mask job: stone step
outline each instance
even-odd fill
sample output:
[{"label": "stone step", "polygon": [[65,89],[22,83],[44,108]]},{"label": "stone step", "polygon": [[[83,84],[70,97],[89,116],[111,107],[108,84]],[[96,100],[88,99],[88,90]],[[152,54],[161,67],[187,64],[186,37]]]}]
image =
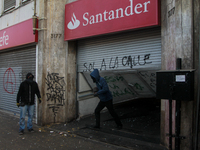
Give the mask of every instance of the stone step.
[{"label": "stone step", "polygon": [[109,129],[104,127],[100,129],[95,129],[89,126],[87,126],[85,127],[80,129],[73,132],[73,134],[74,134],[87,138],[103,142],[115,145],[132,149],[137,150],[166,150],[168,149],[164,147],[159,144],[159,138],[149,135],[133,133],[128,131],[127,129],[118,130],[114,129]]}]

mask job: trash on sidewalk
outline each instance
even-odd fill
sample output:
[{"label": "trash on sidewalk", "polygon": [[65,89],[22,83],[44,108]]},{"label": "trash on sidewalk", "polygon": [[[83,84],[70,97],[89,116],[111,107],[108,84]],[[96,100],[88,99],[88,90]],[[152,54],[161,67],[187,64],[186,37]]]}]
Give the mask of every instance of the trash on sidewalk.
[{"label": "trash on sidewalk", "polygon": [[54,131],[50,131],[50,133],[54,133]]}]

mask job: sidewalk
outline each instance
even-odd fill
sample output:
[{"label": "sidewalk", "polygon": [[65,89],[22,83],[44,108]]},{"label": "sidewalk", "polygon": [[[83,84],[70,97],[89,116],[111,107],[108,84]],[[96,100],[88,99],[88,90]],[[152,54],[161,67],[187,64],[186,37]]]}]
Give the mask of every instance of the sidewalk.
[{"label": "sidewalk", "polygon": [[101,129],[94,129],[90,126],[95,124],[95,119],[94,115],[88,116],[87,117],[75,120],[69,123],[52,124],[42,127],[38,126],[34,124],[35,133],[29,133],[26,129],[24,135],[20,136],[18,133],[19,127],[19,116],[12,114],[7,114],[0,110],[0,134],[1,132],[0,141],[0,150],[11,149],[21,149],[19,150],[28,149],[51,149],[55,150],[62,149],[67,149],[71,150],[78,149],[82,150],[87,149],[104,150],[125,150],[129,149],[136,150],[165,150],[166,148],[160,145],[160,108],[157,106],[150,107],[150,105],[145,106],[141,103],[139,106],[135,106],[135,104],[120,106],[116,107],[116,111],[119,115],[121,119],[123,126],[123,130],[118,130],[114,127],[116,126],[114,121],[108,112],[101,113]]},{"label": "sidewalk", "polygon": [[145,150],[164,150],[167,148],[160,146],[160,110],[159,106],[154,106],[146,105],[148,106],[140,105],[134,106],[134,104],[130,104],[121,106],[115,108],[116,112],[118,113],[121,119],[123,126],[123,130],[117,130],[116,125],[110,114],[107,112],[101,113],[101,129],[95,129],[90,127],[95,125],[95,116],[93,115],[82,118],[69,123],[53,124],[46,127],[50,129],[63,134],[69,134],[78,136],[97,141],[104,143],[108,143],[112,145],[130,149]]},{"label": "sidewalk", "polygon": [[40,127],[34,124],[33,127],[35,131],[34,133],[30,133],[25,128],[25,132],[23,136],[18,134],[19,126],[19,117],[13,114],[9,113],[5,113],[5,112],[1,110],[0,113],[0,150],[67,150],[100,150],[127,150],[129,149],[125,148],[109,144],[110,143],[105,143],[93,140],[68,133],[64,134],[58,134],[61,133],[53,129],[53,130],[48,127],[49,126],[44,127]]}]

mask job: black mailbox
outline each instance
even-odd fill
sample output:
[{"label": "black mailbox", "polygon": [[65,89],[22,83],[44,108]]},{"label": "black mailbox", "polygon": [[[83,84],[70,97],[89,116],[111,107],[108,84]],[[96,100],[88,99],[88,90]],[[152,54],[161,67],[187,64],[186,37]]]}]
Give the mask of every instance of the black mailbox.
[{"label": "black mailbox", "polygon": [[184,70],[162,71],[163,70],[156,72],[156,98],[161,99],[167,99],[185,101],[189,101],[194,100],[194,70]]}]

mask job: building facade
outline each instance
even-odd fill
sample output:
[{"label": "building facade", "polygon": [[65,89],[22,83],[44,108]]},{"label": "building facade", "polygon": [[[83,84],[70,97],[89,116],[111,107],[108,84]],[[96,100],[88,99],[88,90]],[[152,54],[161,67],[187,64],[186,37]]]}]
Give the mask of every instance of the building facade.
[{"label": "building facade", "polygon": [[21,1],[12,0],[10,1],[0,1],[0,10],[1,14],[0,21],[1,19],[0,30],[1,34],[0,41],[0,46],[1,52],[0,56],[1,62],[1,69],[0,73],[1,79],[1,93],[0,91],[1,99],[1,105],[2,103],[1,109],[17,113],[19,113],[19,108],[17,108],[15,103],[16,97],[20,83],[25,79],[27,72],[33,72],[33,74],[37,74],[37,56],[36,58],[37,50],[38,35],[36,31],[34,35],[32,29],[33,27],[32,18],[34,11],[34,7],[33,2],[25,0]]},{"label": "building facade", "polygon": [[[92,114],[99,99],[92,97],[92,89],[94,85],[91,80],[89,74],[94,68],[98,68],[102,76],[106,79],[113,94],[115,104],[141,98],[146,99],[156,97],[156,72],[159,70],[176,70],[176,62],[177,58],[182,58],[182,69],[195,69],[194,101],[181,101],[181,123],[180,134],[186,138],[181,141],[181,150],[189,150],[194,147],[196,137],[194,136],[196,132],[198,95],[199,39],[199,0],[181,0],[177,1],[165,0],[129,0],[123,1],[119,0],[115,3],[107,0],[77,0],[6,0],[0,0],[0,81],[2,85],[0,95],[0,109],[16,113],[20,113],[15,101],[18,88],[20,83],[28,72],[34,73],[42,95],[42,102],[39,106],[36,102],[35,116],[38,124],[43,125],[51,123],[68,122],[77,118]],[[168,146],[169,139],[166,135],[169,131],[169,100],[161,100],[161,120],[160,124],[161,134],[161,144]],[[172,131],[175,135],[175,115],[176,101],[173,101],[172,106],[173,123]],[[175,145],[174,138],[171,146]]]}]

